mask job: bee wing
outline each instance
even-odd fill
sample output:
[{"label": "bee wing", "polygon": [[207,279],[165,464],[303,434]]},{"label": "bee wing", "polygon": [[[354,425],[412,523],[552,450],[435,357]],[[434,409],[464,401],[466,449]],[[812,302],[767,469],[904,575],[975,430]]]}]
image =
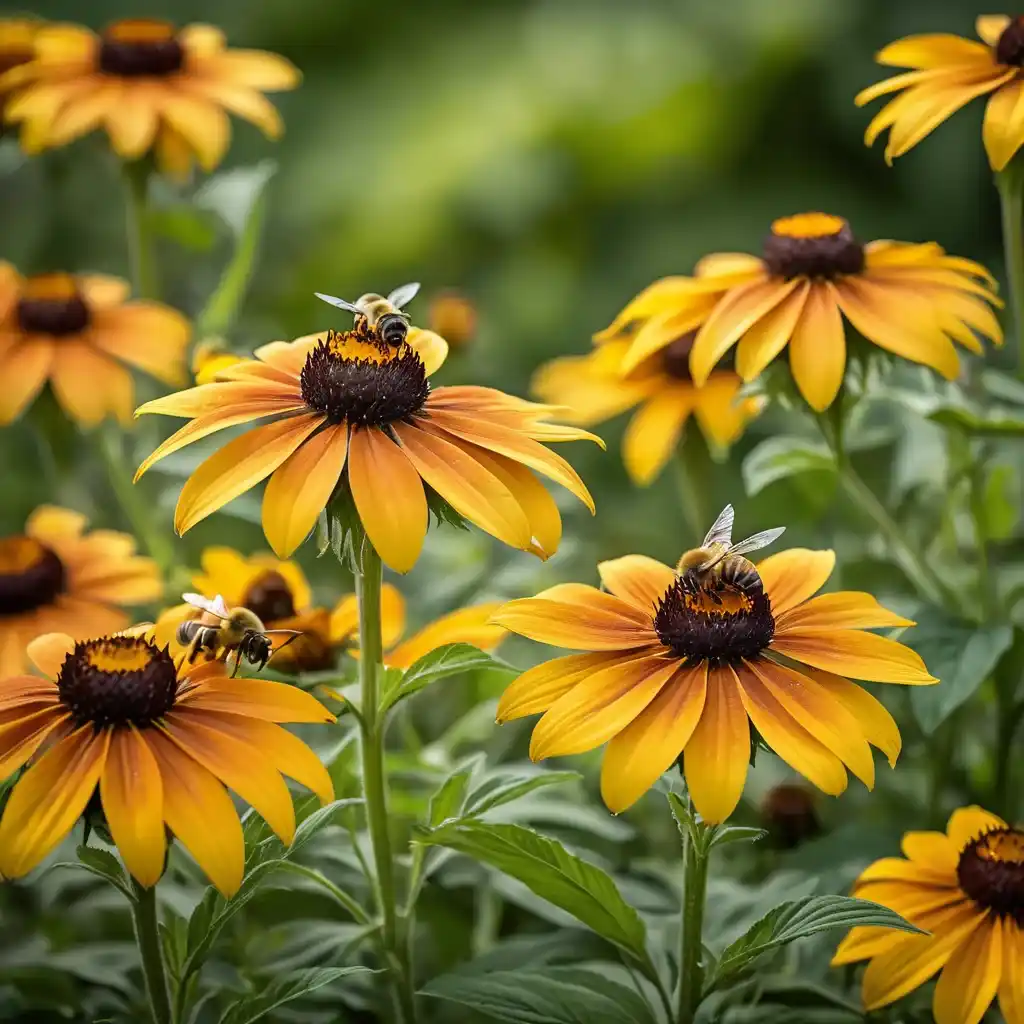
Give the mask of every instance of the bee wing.
[{"label": "bee wing", "polygon": [[716,543],[721,543],[728,547],[731,543],[731,538],[735,515],[732,504],[727,504],[717,518],[705,537],[701,546],[706,548]]},{"label": "bee wing", "polygon": [[743,554],[764,548],[772,543],[785,532],[785,527],[780,527],[759,532],[745,539],[730,547],[728,554]]},{"label": "bee wing", "polygon": [[360,308],[354,304],[344,299],[322,293],[314,292],[316,297],[326,302],[344,310],[355,313],[361,313]]},{"label": "bee wing", "polygon": [[222,596],[218,594],[212,601],[202,595],[194,593],[185,593],[181,596],[187,604],[223,619],[228,618],[230,613]]},{"label": "bee wing", "polygon": [[420,283],[416,282],[412,282],[397,288],[388,295],[387,301],[400,310],[415,297],[420,288]]}]

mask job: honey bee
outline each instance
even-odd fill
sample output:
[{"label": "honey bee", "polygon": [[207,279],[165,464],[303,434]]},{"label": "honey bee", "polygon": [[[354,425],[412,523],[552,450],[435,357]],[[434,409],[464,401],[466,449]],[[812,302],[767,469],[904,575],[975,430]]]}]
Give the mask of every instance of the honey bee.
[{"label": "honey bee", "polygon": [[727,588],[744,595],[760,592],[764,587],[754,564],[742,555],[768,546],[784,533],[785,527],[766,530],[733,544],[731,539],[734,520],[734,510],[731,504],[725,506],[704,538],[700,547],[686,552],[679,561],[677,568],[684,592],[694,597],[703,590],[716,604],[722,604],[721,593]]},{"label": "honey bee", "polygon": [[275,634],[293,634],[280,646],[285,647],[300,635],[299,631],[282,629],[266,630],[258,615],[243,606],[228,610],[221,594],[211,601],[199,594],[185,593],[182,600],[206,614],[199,618],[182,622],[178,627],[176,637],[178,643],[188,648],[188,661],[192,664],[202,651],[210,652],[215,659],[227,661],[234,652],[235,662],[232,677],[236,677],[243,658],[262,671],[274,652],[270,637]]},{"label": "honey bee", "polygon": [[355,314],[355,333],[369,335],[392,347],[398,348],[406,341],[410,317],[401,309],[415,297],[420,287],[419,283],[409,283],[394,290],[386,298],[375,293],[363,294],[354,304],[344,299],[320,293],[313,293],[321,300]]}]

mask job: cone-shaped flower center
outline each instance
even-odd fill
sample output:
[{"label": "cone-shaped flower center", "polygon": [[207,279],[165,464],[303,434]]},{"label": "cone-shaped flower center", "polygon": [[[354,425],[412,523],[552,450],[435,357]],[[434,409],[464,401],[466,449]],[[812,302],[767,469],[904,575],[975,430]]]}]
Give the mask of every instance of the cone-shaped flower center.
[{"label": "cone-shaped flower center", "polygon": [[772,274],[787,279],[801,276],[830,279],[845,274],[857,274],[865,268],[865,257],[863,247],[855,238],[848,224],[843,218],[821,213],[805,213],[774,220],[763,248],[763,260]]},{"label": "cone-shaped flower center", "polygon": [[184,49],[175,37],[174,26],[167,22],[145,19],[128,19],[113,23],[103,32],[99,57],[99,69],[107,74],[124,77],[166,76],[181,70],[184,60]]},{"label": "cone-shaped flower center", "polygon": [[668,589],[660,600],[654,623],[659,639],[680,657],[691,663],[708,661],[714,664],[735,663],[754,658],[769,645],[774,635],[775,623],[769,599],[762,589],[754,588],[742,593],[728,588],[720,592],[712,579],[695,593],[688,592],[679,577]]},{"label": "cone-shaped flower center", "polygon": [[1019,926],[1024,927],[1024,831],[1007,828],[991,831],[972,841],[961,852],[957,870],[958,881],[962,890],[980,906],[1013,919]]},{"label": "cone-shaped flower center", "polygon": [[57,681],[60,698],[79,724],[91,723],[98,727],[132,724],[144,728],[168,712],[174,704],[178,686],[175,664],[166,648],[162,650],[141,637],[116,636],[76,644],[74,651],[68,654],[60,670]]},{"label": "cone-shaped flower center", "polygon": [[68,274],[54,273],[34,277],[25,282],[17,307],[17,318],[21,330],[27,333],[38,333],[59,336],[78,334],[88,326],[90,318],[88,307],[81,296],[73,278]]},{"label": "cone-shaped flower center", "polygon": [[275,571],[270,571],[261,575],[250,584],[243,597],[242,605],[256,614],[264,623],[268,623],[292,617],[296,614],[293,597],[287,582],[281,574]]},{"label": "cone-shaped flower center", "polygon": [[676,379],[689,382],[692,378],[690,373],[689,362],[690,354],[698,331],[694,330],[682,335],[674,340],[661,351],[662,367],[667,375]]},{"label": "cone-shaped flower center", "polygon": [[301,394],[310,408],[325,414],[331,423],[348,422],[361,425],[382,426],[401,420],[408,420],[423,407],[430,389],[423,363],[416,351],[404,344],[396,348],[366,340],[355,332],[331,332],[308,355],[301,373]]},{"label": "cone-shaped flower center", "polygon": [[50,604],[64,588],[66,579],[63,563],[53,551],[33,539],[22,536],[0,538],[0,615],[17,615]]},{"label": "cone-shaped flower center", "polygon": [[1024,16],[1020,16],[1013,19],[1003,31],[995,47],[995,60],[1001,64],[1016,67],[1024,67]]}]

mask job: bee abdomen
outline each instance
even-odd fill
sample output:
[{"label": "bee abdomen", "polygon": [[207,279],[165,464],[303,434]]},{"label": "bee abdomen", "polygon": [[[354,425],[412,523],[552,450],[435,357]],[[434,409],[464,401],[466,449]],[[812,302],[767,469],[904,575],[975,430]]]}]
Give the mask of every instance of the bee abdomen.
[{"label": "bee abdomen", "polygon": [[176,640],[178,644],[185,646],[189,645],[202,627],[198,621],[194,620],[187,620],[180,623],[177,628],[176,635]]},{"label": "bee abdomen", "polygon": [[388,313],[379,318],[375,326],[378,336],[383,342],[392,347],[399,347],[405,342],[408,331],[408,326],[405,319],[398,314]]},{"label": "bee abdomen", "polygon": [[743,593],[750,594],[763,591],[763,584],[755,567],[744,559],[742,561],[727,559],[721,569],[720,577],[722,582]]}]

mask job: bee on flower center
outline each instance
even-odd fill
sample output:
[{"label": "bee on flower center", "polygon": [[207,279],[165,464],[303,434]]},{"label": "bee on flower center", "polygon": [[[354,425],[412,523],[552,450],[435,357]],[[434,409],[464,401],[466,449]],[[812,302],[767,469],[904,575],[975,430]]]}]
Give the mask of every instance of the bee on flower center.
[{"label": "bee on flower center", "polygon": [[315,293],[320,299],[355,315],[354,333],[363,340],[370,340],[391,348],[398,348],[405,342],[409,325],[410,316],[401,309],[416,296],[420,283],[410,283],[397,288],[385,297],[375,293],[366,293],[354,302],[321,293]]}]

